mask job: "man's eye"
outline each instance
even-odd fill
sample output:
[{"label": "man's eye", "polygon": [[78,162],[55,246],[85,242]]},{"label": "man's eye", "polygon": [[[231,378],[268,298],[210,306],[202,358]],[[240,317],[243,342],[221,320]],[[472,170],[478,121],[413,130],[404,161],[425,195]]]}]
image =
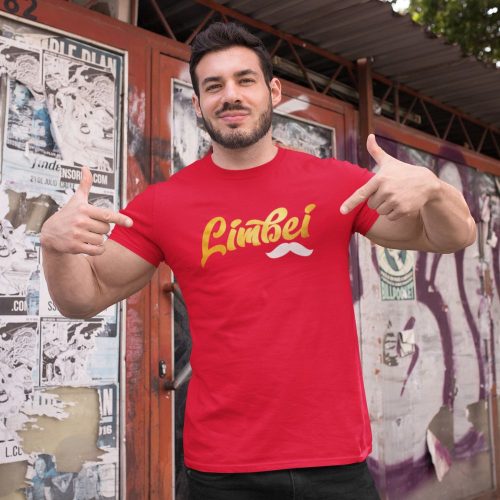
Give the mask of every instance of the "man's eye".
[{"label": "man's eye", "polygon": [[219,84],[215,84],[207,86],[205,90],[208,92],[216,90],[222,86]]},{"label": "man's eye", "polygon": [[254,79],[249,78],[245,78],[241,80],[240,79],[240,83],[245,84],[250,84],[254,83]]}]

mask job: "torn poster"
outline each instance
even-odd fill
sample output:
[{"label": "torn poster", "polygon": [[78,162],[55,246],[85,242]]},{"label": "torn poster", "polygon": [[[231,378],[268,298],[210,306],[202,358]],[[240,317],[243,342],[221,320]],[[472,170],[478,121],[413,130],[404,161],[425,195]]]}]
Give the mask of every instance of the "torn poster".
[{"label": "torn poster", "polygon": [[49,114],[44,100],[37,100],[28,87],[16,80],[10,78],[6,85],[7,89],[6,108],[4,122],[5,128],[3,150],[2,181],[6,183],[28,186],[42,192],[59,188],[60,168],[61,155],[53,136]]},{"label": "torn poster", "polygon": [[[92,169],[109,174],[113,174],[115,165],[115,81],[112,73],[97,66],[90,65],[68,57],[44,52],[43,73],[47,105],[51,119],[53,133],[64,161],[71,164],[88,166]],[[109,187],[115,187],[113,181]]]},{"label": "torn poster", "polygon": [[23,450],[22,441],[18,433],[29,429],[29,425],[36,427],[36,417],[43,416],[64,420],[69,416],[65,408],[73,404],[61,400],[57,394],[50,393],[38,388],[32,389],[33,384],[27,379],[20,381],[20,375],[11,370],[12,375],[11,379],[0,392],[3,399],[7,401],[9,408],[5,408],[1,411],[11,411],[10,415],[0,415],[0,464],[26,460],[27,456]]},{"label": "torn poster", "polygon": [[189,164],[204,156],[209,150],[211,146],[211,140],[204,127],[202,119],[197,117],[191,102],[193,91],[192,86],[186,82],[174,81],[172,88],[173,95],[172,102],[172,121],[173,131],[171,139],[172,143],[172,164],[173,172],[177,172]]},{"label": "torn poster", "polygon": [[286,147],[292,147],[320,158],[328,158],[335,157],[335,129],[326,126],[321,124],[303,120],[297,117],[278,112],[273,112],[272,123],[272,131],[273,139],[280,144]]},{"label": "torn poster", "polygon": [[41,80],[41,56],[40,50],[31,46],[24,44],[9,38],[0,37],[0,74],[6,74],[10,78],[18,81],[25,86],[29,88],[34,95],[41,96],[42,91]]},{"label": "torn poster", "polygon": [[414,329],[404,330],[399,332],[399,340],[398,344],[399,350],[399,355],[402,357],[407,356],[415,352],[415,333]]},{"label": "torn poster", "polygon": [[117,444],[118,401],[118,388],[116,384],[98,386],[100,415],[99,428],[99,434],[97,444],[100,449],[116,448]]},{"label": "torn poster", "polygon": [[118,341],[116,323],[99,318],[87,321],[53,317],[51,318],[41,318],[40,329],[41,333],[42,365],[41,386],[85,386],[99,381],[116,380],[118,373],[118,358],[115,354],[118,350]]},{"label": "torn poster", "polygon": [[4,186],[0,191],[0,315],[38,315],[38,309],[40,274],[39,257],[39,242],[38,235],[44,221],[58,210],[58,204],[53,197],[43,194],[30,193],[25,191],[18,191]]},{"label": "torn poster", "polygon": [[120,77],[121,57],[106,50],[103,50],[95,45],[91,45],[69,38],[58,36],[44,36],[40,41],[40,46],[44,49],[54,53],[71,57],[82,62],[97,66],[107,70],[117,79]]},{"label": "torn poster", "polygon": [[415,300],[415,282],[414,257],[413,252],[408,250],[392,249],[377,246],[376,252],[380,273],[380,287],[382,300]]},{"label": "torn poster", "polygon": [[[14,485],[12,491],[23,492],[29,498],[74,500],[119,498],[118,478],[119,462],[119,412],[118,383],[120,347],[117,325],[117,306],[112,306],[92,320],[80,321],[63,319],[49,296],[41,262],[39,237],[42,224],[68,201],[80,181],[82,164],[90,166],[94,182],[88,201],[97,207],[117,209],[119,201],[117,174],[121,159],[120,134],[121,125],[122,55],[11,19],[1,18],[0,23],[0,133],[2,137],[0,152],[1,177],[0,194],[0,464],[29,461],[27,483]],[[72,439],[75,428],[58,423],[74,415],[67,408],[78,403],[65,401],[66,387],[59,392],[48,387],[91,386],[94,404],[99,399],[100,416],[93,410],[93,422],[98,422],[99,435],[91,434],[91,448],[97,444],[101,450],[100,462],[85,463],[81,469],[68,466],[77,450],[66,451],[56,458],[46,452],[50,447],[51,433],[43,434],[51,426],[67,440]]]},{"label": "torn poster", "polygon": [[27,155],[36,154],[52,158],[61,158],[59,150],[52,135],[50,116],[44,100],[37,100],[29,88],[18,80],[8,78],[7,85],[7,92],[6,135],[5,140],[7,148]]},{"label": "torn poster", "polygon": [[37,321],[7,321],[1,317],[0,322],[0,463],[6,463],[25,459],[16,430],[21,430],[29,419],[25,412],[31,404],[34,387],[38,381],[38,354],[39,350],[37,330],[38,326]]},{"label": "torn poster", "polygon": [[97,464],[93,463],[85,464],[79,472],[59,472],[57,466],[55,457],[49,454],[42,453],[30,456],[26,477],[30,484],[24,491],[26,498],[32,500],[44,500],[48,498],[56,500],[117,500],[117,463],[107,463]]}]

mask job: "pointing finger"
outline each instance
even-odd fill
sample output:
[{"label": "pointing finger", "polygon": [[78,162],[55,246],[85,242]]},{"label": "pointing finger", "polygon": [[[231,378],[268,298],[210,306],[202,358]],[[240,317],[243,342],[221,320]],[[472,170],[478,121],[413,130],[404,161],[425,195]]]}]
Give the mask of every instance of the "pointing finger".
[{"label": "pointing finger", "polygon": [[379,186],[379,180],[377,175],[374,175],[371,179],[357,190],[348,198],[343,202],[340,208],[340,212],[345,215],[351,211],[361,203],[363,202],[376,192]]},{"label": "pointing finger", "polygon": [[91,218],[104,222],[109,223],[114,223],[120,226],[127,227],[131,227],[133,224],[133,220],[129,217],[121,213],[106,209],[94,207],[90,207],[88,212]]},{"label": "pointing finger", "polygon": [[92,185],[92,175],[90,169],[87,167],[83,167],[82,170],[81,180],[76,192],[79,193],[85,197],[85,200],[88,200],[89,193]]}]

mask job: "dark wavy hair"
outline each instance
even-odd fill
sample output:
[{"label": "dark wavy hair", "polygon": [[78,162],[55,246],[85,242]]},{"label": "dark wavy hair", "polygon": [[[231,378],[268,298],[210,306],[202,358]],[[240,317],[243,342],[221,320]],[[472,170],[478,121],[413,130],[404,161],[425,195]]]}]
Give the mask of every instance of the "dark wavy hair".
[{"label": "dark wavy hair", "polygon": [[260,39],[249,32],[239,24],[231,22],[228,23],[216,22],[211,24],[208,28],[198,34],[192,44],[192,51],[189,65],[190,75],[195,93],[199,98],[199,84],[195,72],[196,68],[200,61],[207,53],[221,51],[234,46],[239,46],[246,47],[254,51],[258,57],[266,82],[270,82],[273,77],[273,70],[270,56],[266,48]]}]

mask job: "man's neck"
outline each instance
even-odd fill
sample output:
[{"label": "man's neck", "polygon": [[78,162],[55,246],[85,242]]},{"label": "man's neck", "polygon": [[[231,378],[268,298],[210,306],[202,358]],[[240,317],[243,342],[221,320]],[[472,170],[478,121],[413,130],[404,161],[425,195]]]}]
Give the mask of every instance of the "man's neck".
[{"label": "man's neck", "polygon": [[213,143],[213,149],[212,160],[219,167],[230,170],[242,170],[259,166],[270,161],[276,156],[277,148],[272,142],[271,134],[268,134],[256,143],[246,148],[234,149],[227,149],[216,143]]}]

